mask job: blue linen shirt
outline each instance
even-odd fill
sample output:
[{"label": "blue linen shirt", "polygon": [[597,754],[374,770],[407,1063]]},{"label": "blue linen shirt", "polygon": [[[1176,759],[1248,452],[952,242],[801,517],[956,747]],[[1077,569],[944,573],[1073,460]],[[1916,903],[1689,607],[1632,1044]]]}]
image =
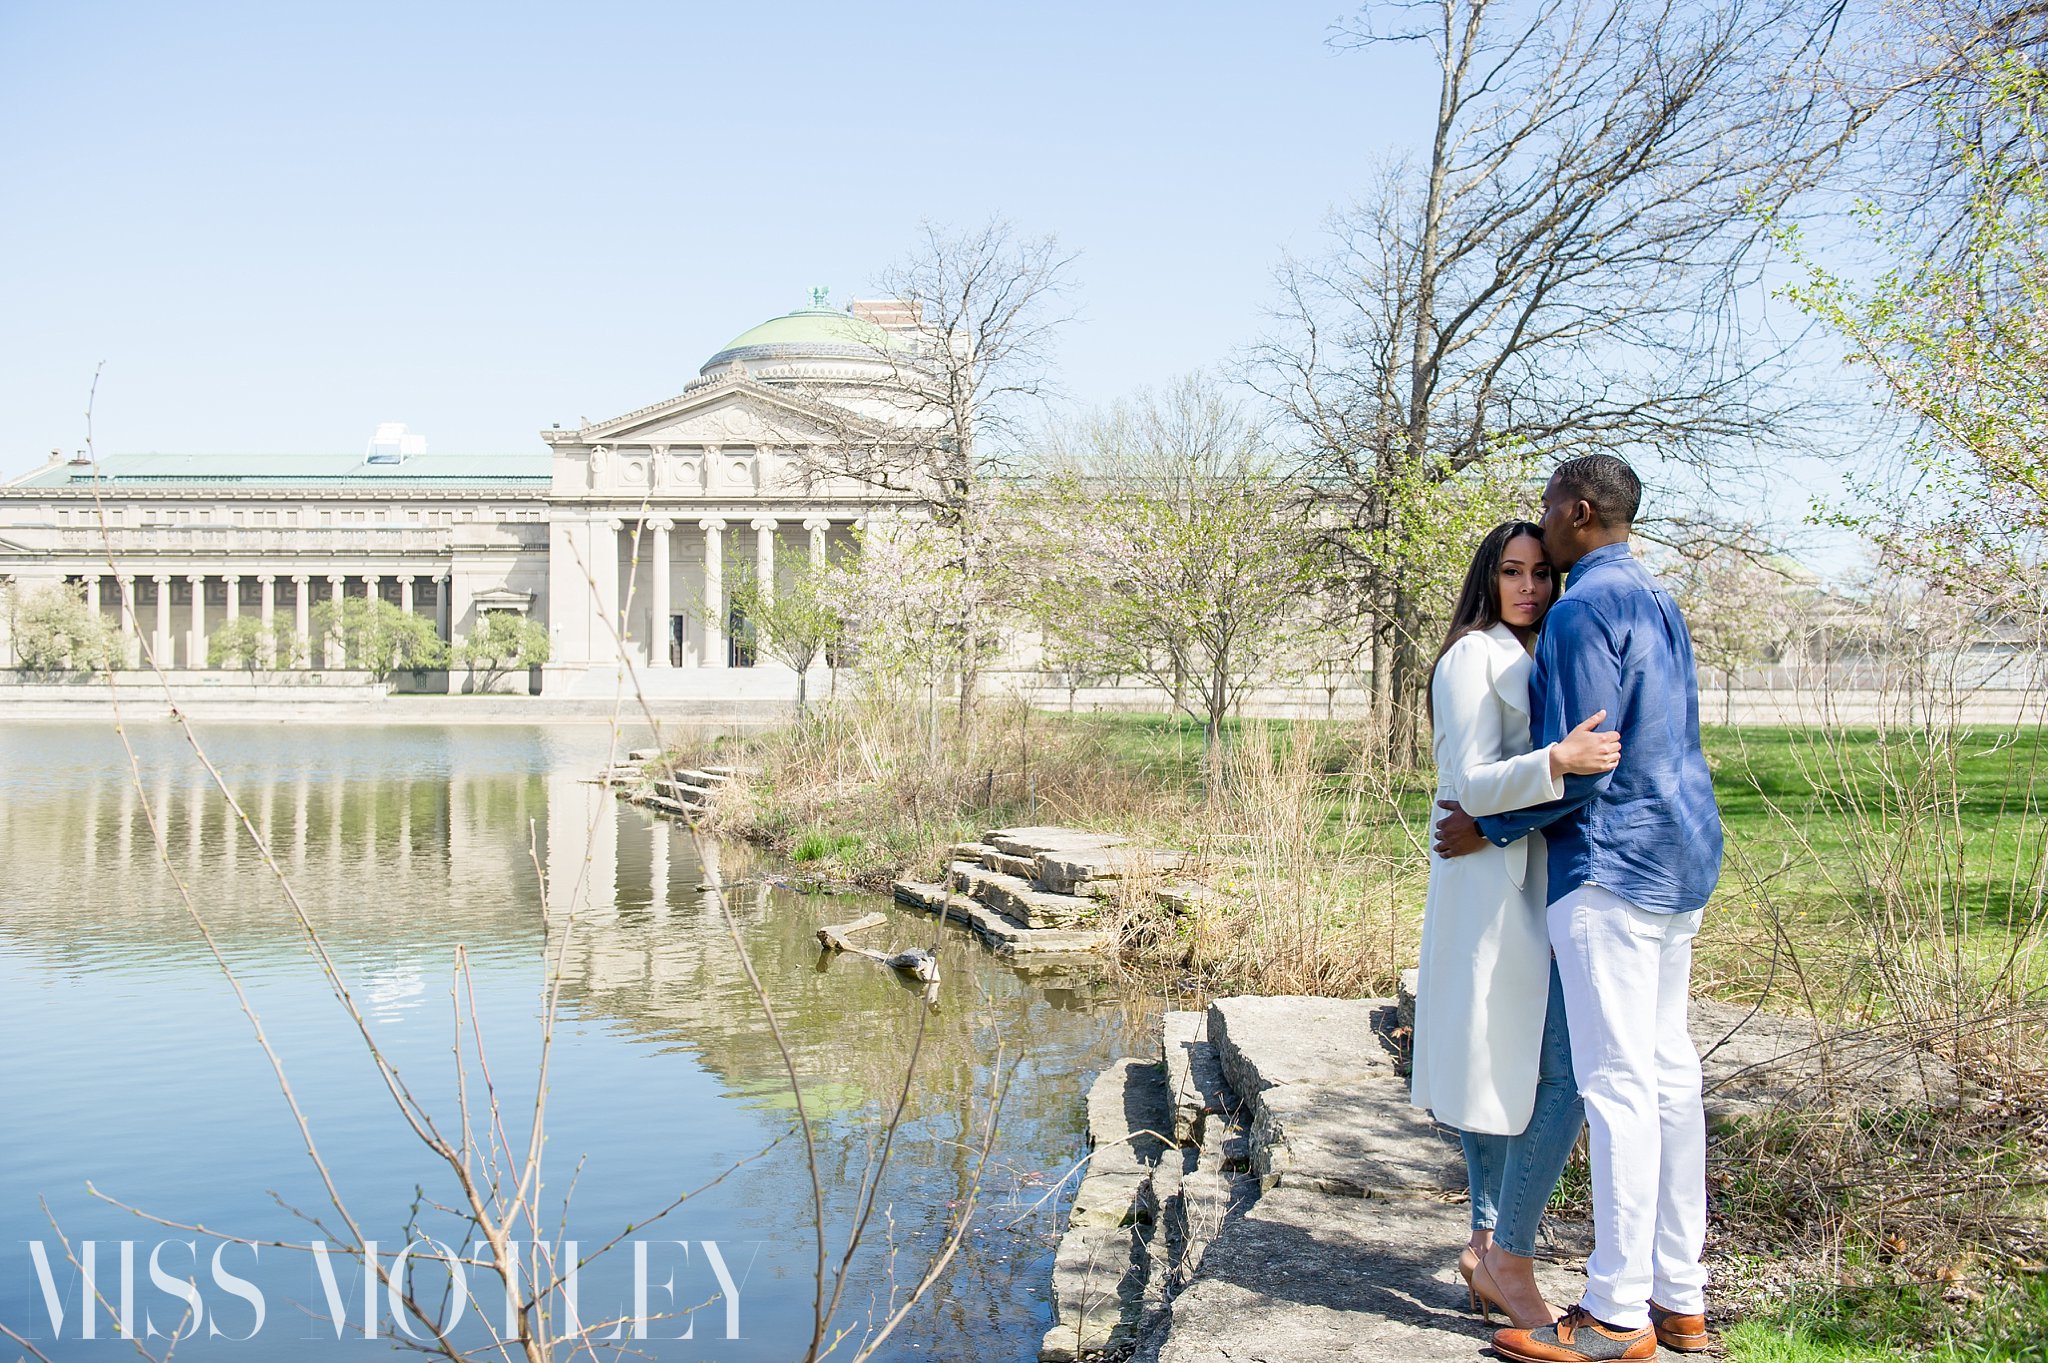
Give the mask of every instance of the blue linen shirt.
[{"label": "blue linen shirt", "polygon": [[1718,881],[1723,850],[1722,828],[1700,740],[1697,676],[1689,632],[1674,600],[1620,543],[1601,547],[1580,560],[1543,625],[1529,681],[1533,745],[1553,744],[1599,709],[1608,711],[1600,729],[1620,732],[1623,756],[1616,770],[1599,776],[1568,775],[1559,801],[1477,819],[1480,832],[1500,847],[1542,828],[1549,846],[1549,900],[1555,902],[1582,885],[1597,885],[1648,912],[1670,914],[1701,909]]}]

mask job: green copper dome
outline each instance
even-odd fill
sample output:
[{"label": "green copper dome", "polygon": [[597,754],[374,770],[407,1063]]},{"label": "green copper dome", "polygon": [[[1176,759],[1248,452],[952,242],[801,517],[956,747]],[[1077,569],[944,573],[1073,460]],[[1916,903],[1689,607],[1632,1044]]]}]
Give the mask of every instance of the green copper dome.
[{"label": "green copper dome", "polygon": [[703,373],[735,360],[760,360],[873,357],[878,351],[897,347],[898,343],[881,325],[826,305],[824,289],[812,289],[812,305],[758,324],[731,340],[703,366]]}]

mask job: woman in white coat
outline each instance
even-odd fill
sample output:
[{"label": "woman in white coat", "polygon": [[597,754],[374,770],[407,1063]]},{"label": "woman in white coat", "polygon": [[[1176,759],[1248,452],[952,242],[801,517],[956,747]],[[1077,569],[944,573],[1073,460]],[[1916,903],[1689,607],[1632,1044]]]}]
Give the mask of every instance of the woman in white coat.
[{"label": "woman in white coat", "polygon": [[[1535,1231],[1583,1120],[1546,927],[1547,860],[1540,832],[1513,843],[1449,861],[1433,856],[1425,912],[1413,1034],[1412,1102],[1462,1134],[1470,1186],[1472,1236],[1458,1263],[1477,1307],[1499,1306],[1521,1327],[1534,1328],[1555,1318],[1534,1282]],[[1439,800],[1455,800],[1470,813],[1496,813],[1560,799],[1564,774],[1611,771],[1620,757],[1618,736],[1592,732],[1605,713],[1589,717],[1560,743],[1531,752],[1528,681],[1535,637],[1558,589],[1537,525],[1511,521],[1492,530],[1477,549],[1432,678],[1432,715]]]}]

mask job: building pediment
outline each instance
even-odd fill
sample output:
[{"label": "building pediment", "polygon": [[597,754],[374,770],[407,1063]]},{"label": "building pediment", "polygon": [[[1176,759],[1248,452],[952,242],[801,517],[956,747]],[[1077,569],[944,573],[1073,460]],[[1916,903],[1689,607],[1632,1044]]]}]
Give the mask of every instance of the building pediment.
[{"label": "building pediment", "polygon": [[[651,406],[581,428],[572,438],[576,445],[702,447],[747,446],[787,447],[843,443],[849,436],[868,435],[871,423],[854,413],[811,398],[782,391],[738,377],[718,381]],[[553,443],[562,444],[565,433],[549,433]]]}]

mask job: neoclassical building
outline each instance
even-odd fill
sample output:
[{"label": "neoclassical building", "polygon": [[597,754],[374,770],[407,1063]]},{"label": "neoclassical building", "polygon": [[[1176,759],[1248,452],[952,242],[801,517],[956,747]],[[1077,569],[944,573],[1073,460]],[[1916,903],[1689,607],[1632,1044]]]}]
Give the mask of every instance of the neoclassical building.
[{"label": "neoclassical building", "polygon": [[[680,394],[602,422],[540,432],[544,451],[496,456],[436,456],[400,426],[381,427],[363,456],[126,455],[62,458],[0,486],[0,588],[19,592],[70,582],[119,626],[130,665],[139,665],[145,635],[154,658],[171,669],[206,668],[210,633],[246,614],[277,630],[291,618],[308,668],[325,667],[334,646],[314,636],[311,607],[337,596],[373,596],[432,619],[444,640],[464,637],[487,611],[518,611],[545,622],[553,644],[545,689],[564,694],[609,693],[629,660],[651,694],[721,696],[779,693],[795,683],[787,669],[755,658],[735,635],[728,596],[736,562],[773,582],[777,564],[849,544],[867,516],[917,514],[918,499],[835,472],[834,445],[905,420],[892,375],[916,356],[915,323],[901,304],[857,302],[841,312],[818,290],[809,306],[748,329],[711,357]],[[15,660],[0,609],[0,667]]]}]

